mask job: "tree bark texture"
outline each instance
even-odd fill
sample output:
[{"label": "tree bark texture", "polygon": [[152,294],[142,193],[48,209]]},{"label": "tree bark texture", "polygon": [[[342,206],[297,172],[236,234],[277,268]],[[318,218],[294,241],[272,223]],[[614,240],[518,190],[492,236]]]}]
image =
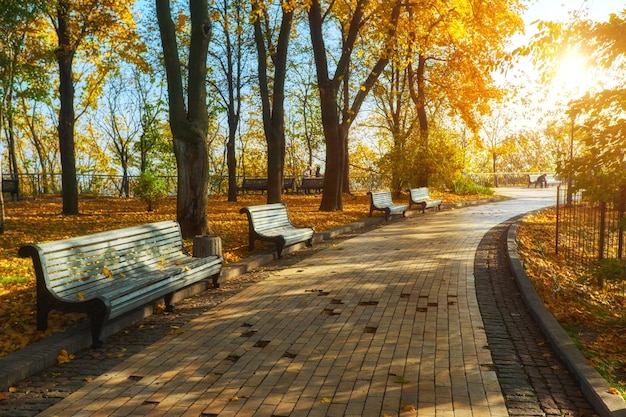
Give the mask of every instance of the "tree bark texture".
[{"label": "tree bark texture", "polygon": [[274,203],[281,202],[282,198],[285,153],[284,92],[287,68],[287,57],[289,41],[293,19],[293,11],[283,11],[279,35],[274,48],[275,52],[271,60],[273,64],[273,85],[270,86],[268,75],[268,49],[266,45],[266,34],[263,29],[264,23],[260,6],[257,2],[252,2],[253,13],[256,17],[254,24],[255,40],[258,56],[258,69],[260,93],[261,97],[264,129],[267,145],[267,170],[268,186],[267,203]]},{"label": "tree bark texture", "polygon": [[60,104],[58,129],[60,157],[62,170],[62,213],[68,215],[79,215],[78,196],[78,190],[76,174],[75,155],[74,128],[75,123],[73,73],[72,67],[75,51],[71,43],[70,24],[70,6],[68,1],[60,0],[57,7],[57,25],[58,46],[55,53],[59,67],[59,92]]},{"label": "tree bark texture", "polygon": [[189,51],[187,101],[189,107],[185,107],[184,91],[175,28],[171,15],[169,0],[156,0],[157,17],[159,24],[168,84],[168,93],[170,117],[170,126],[173,137],[178,176],[177,209],[177,217],[184,238],[209,234],[207,212],[208,160],[207,138],[208,130],[208,112],[206,98],[206,64],[211,31],[207,0],[190,0],[191,36]]}]

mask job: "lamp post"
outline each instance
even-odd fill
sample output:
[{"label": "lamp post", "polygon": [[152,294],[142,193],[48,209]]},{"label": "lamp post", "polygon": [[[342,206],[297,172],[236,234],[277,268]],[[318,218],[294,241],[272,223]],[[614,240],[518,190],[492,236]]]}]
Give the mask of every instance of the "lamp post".
[{"label": "lamp post", "polygon": [[569,155],[569,165],[567,185],[567,193],[566,204],[571,206],[572,202],[572,184],[573,186],[572,171],[573,154],[574,144],[574,135],[576,112],[574,109],[570,108],[569,115],[570,113],[570,132]]}]

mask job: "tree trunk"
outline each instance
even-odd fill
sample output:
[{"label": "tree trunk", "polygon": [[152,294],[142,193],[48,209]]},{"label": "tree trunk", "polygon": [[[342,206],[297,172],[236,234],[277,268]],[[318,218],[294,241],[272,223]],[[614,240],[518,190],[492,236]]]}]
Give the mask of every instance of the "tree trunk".
[{"label": "tree trunk", "polygon": [[282,196],[285,150],[284,99],[284,91],[286,78],[288,45],[293,21],[293,11],[283,11],[280,30],[271,61],[274,65],[274,71],[272,91],[270,95],[270,89],[267,64],[268,60],[268,49],[265,44],[266,38],[263,28],[264,22],[262,18],[263,14],[259,9],[260,5],[253,1],[253,12],[256,17],[254,22],[255,40],[258,56],[258,66],[259,84],[262,106],[264,131],[267,143],[267,170],[268,186],[267,203],[281,202]]},{"label": "tree trunk", "polygon": [[326,144],[326,157],[324,183],[324,187],[320,209],[322,211],[335,211],[343,209],[342,200],[343,164],[345,160],[344,155],[345,150],[340,129],[339,117],[337,112],[335,99],[336,95],[335,90],[331,87],[325,87],[320,85],[320,98],[322,122]]},{"label": "tree trunk", "polygon": [[75,51],[72,49],[69,25],[70,24],[69,5],[67,0],[61,0],[58,5],[57,14],[57,23],[58,47],[55,52],[59,67],[59,92],[60,104],[58,129],[60,157],[62,170],[62,192],[63,214],[70,215],[79,215],[78,196],[78,188],[76,174],[74,131],[75,118],[74,111],[74,93],[72,64]]},{"label": "tree trunk", "polygon": [[[322,114],[322,121],[326,143],[326,165],[323,197],[320,207],[320,211],[329,211],[342,210],[342,191],[344,187],[344,177],[347,172],[347,139],[349,130],[357,115],[364,100],[389,61],[389,53],[381,53],[379,58],[373,66],[366,80],[360,83],[351,105],[343,107],[343,121],[339,116],[338,96],[340,85],[344,85],[343,98],[344,103],[349,103],[347,88],[351,84],[348,79],[350,75],[351,55],[359,35],[359,30],[366,19],[365,12],[367,1],[359,1],[355,7],[347,31],[342,40],[342,55],[336,62],[335,76],[330,79],[328,62],[323,30],[324,25],[321,7],[319,0],[312,0],[308,13],[309,25],[316,69]],[[392,44],[402,2],[394,3],[389,22],[389,37],[388,42]],[[390,45],[384,45],[385,52],[389,52]]]},{"label": "tree trunk", "polygon": [[233,202],[237,202],[237,174],[236,170],[237,166],[236,155],[236,127],[229,122],[229,134],[228,141],[226,145],[226,153],[228,176],[228,201]]},{"label": "tree trunk", "polygon": [[210,40],[211,30],[207,0],[190,0],[191,34],[188,69],[188,109],[185,108],[184,90],[179,57],[175,26],[172,20],[169,0],[156,0],[156,7],[162,42],[167,79],[170,116],[170,127],[172,132],[178,173],[177,218],[184,238],[210,234],[207,216],[208,160],[207,138],[208,130],[208,111],[206,99],[206,82],[208,45]]},{"label": "tree trunk", "polygon": [[189,238],[200,235],[206,235],[210,234],[207,215],[208,155],[206,140],[206,132],[197,132],[186,132],[184,137],[174,136],[174,149],[178,168],[177,173],[178,184],[177,201],[177,220],[180,224],[183,236]]},{"label": "tree trunk", "polygon": [[429,133],[428,118],[426,110],[426,102],[424,86],[425,80],[426,57],[420,54],[418,57],[418,69],[414,72],[410,63],[408,68],[410,80],[409,84],[410,88],[410,94],[417,110],[419,125],[419,134],[420,142],[419,146],[421,159],[424,163],[418,173],[418,177],[417,181],[419,187],[427,187],[428,183],[430,168],[429,163],[430,159],[427,154],[429,149]]}]

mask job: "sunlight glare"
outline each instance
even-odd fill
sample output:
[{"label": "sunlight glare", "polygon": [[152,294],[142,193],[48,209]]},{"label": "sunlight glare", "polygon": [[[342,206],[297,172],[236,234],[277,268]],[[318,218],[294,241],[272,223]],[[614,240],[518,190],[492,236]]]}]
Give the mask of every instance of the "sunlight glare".
[{"label": "sunlight glare", "polygon": [[596,81],[596,77],[592,76],[588,65],[587,58],[576,50],[570,49],[563,56],[560,62],[555,81],[561,86],[560,90],[561,94],[565,95],[567,99],[575,99],[594,89],[594,85]]}]

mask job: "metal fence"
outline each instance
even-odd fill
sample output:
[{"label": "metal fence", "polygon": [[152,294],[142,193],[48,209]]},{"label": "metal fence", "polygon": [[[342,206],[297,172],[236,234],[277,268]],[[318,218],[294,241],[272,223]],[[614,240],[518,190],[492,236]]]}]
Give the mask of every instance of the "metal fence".
[{"label": "metal fence", "polygon": [[[592,201],[586,197],[585,192],[568,193],[568,188],[560,185],[557,190],[557,197],[556,252],[566,258],[570,264],[589,268],[598,267],[606,260],[624,261],[624,221],[626,197],[626,187],[620,187],[613,190],[611,197],[604,201]],[[622,280],[617,287],[626,292],[626,280]],[[626,276],[626,271],[621,267],[622,278]],[[615,265],[622,265],[619,261]]]},{"label": "metal fence", "polygon": [[624,259],[624,202],[626,197],[625,188],[614,189],[613,197],[606,201],[593,202],[586,198],[584,191],[580,191],[568,197],[568,187],[559,186],[557,192],[557,252],[580,264],[589,265],[603,259],[611,258]]},{"label": "metal fence", "polygon": [[[124,177],[120,175],[94,174],[77,174],[78,189],[80,195],[115,196],[124,196]],[[19,183],[19,195],[36,197],[46,195],[60,194],[62,185],[61,174],[44,175],[40,174],[20,174],[16,176],[7,174],[3,177],[17,178]],[[351,177],[351,191],[364,191],[388,187],[388,179],[379,174],[371,174]],[[228,191],[228,177],[224,175],[209,175],[208,182],[208,195],[225,195]],[[175,195],[177,191],[177,176],[162,176],[166,183],[168,195]],[[138,176],[128,176],[130,196],[133,196],[134,186],[137,182]],[[238,178],[239,185],[243,178]],[[299,185],[298,177],[295,182]]]}]

